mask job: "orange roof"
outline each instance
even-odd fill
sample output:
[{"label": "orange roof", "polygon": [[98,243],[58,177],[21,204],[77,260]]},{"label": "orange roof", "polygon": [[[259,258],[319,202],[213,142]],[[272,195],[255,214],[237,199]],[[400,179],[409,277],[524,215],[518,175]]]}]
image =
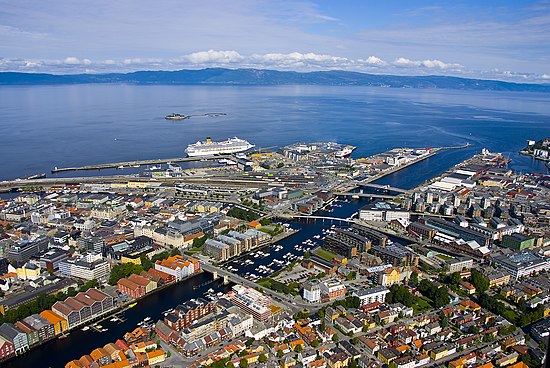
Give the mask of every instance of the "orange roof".
[{"label": "orange roof", "polygon": [[257,221],[254,220],[254,221],[249,222],[248,225],[250,227],[256,228],[257,227],[261,226],[261,223]]},{"label": "orange roof", "polygon": [[508,368],[529,368],[526,364],[521,361],[519,362],[509,366]]},{"label": "orange roof", "polygon": [[131,365],[128,360],[124,360],[119,362],[114,362],[110,364],[103,366],[103,368],[126,368],[131,367]]},{"label": "orange roof", "polygon": [[396,350],[397,350],[402,353],[407,350],[411,348],[410,347],[409,345],[402,345],[397,347],[396,346]]},{"label": "orange roof", "polygon": [[69,362],[65,365],[65,368],[81,368],[83,367],[82,363],[78,360],[73,360]]},{"label": "orange roof", "polygon": [[150,359],[156,358],[160,356],[164,356],[165,354],[164,350],[158,349],[147,353],[147,358]]},{"label": "orange roof", "polygon": [[135,290],[139,288],[141,286],[125,278],[121,278],[117,283],[132,290]]},{"label": "orange roof", "polygon": [[45,310],[39,313],[40,317],[41,316],[50,322],[50,323],[55,324],[65,320],[65,319],[60,316],[52,311],[50,310]]},{"label": "orange roof", "polygon": [[94,349],[90,354],[90,355],[94,361],[96,361],[106,356],[109,356],[105,349],[101,348],[96,348],[98,349]]}]

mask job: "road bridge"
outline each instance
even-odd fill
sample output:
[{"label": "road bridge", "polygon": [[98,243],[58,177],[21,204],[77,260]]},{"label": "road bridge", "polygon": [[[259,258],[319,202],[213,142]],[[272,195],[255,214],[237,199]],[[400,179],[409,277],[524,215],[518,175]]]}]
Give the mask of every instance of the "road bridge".
[{"label": "road bridge", "polygon": [[335,192],[334,195],[337,196],[350,196],[356,198],[362,197],[363,198],[369,198],[388,199],[392,199],[397,197],[396,195],[384,194],[360,193],[362,192]]},{"label": "road bridge", "polygon": [[360,186],[369,188],[380,189],[397,192],[399,193],[406,194],[410,193],[410,190],[394,187],[387,185],[383,185],[371,183],[367,183],[361,184],[363,183],[359,182]]},{"label": "road bridge", "polygon": [[291,296],[277,292],[259,285],[252,281],[219,267],[203,262],[201,266],[203,270],[212,273],[216,272],[219,277],[227,277],[231,282],[260,290],[264,293],[274,298],[276,303],[281,304],[286,308],[293,313],[300,311],[304,308],[313,311],[320,308],[327,303],[308,303],[297,300],[298,297]]}]

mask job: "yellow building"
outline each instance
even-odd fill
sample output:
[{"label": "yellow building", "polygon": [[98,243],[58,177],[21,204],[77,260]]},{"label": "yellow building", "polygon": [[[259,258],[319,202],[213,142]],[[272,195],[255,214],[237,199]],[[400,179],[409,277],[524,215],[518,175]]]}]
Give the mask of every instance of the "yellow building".
[{"label": "yellow building", "polygon": [[68,329],[68,325],[67,320],[66,320],[57,314],[50,310],[45,310],[38,314],[53,324],[54,328],[54,332],[56,336],[64,332]]},{"label": "yellow building", "polygon": [[165,352],[160,349],[156,349],[158,350],[151,351],[147,353],[148,364],[151,366],[165,361]]},{"label": "yellow building", "polygon": [[379,273],[378,272],[377,278],[378,284],[385,286],[390,286],[399,283],[401,274],[398,268],[389,268],[385,270],[384,270]]},{"label": "yellow building", "polygon": [[34,280],[40,277],[41,272],[41,268],[38,266],[34,264],[30,263],[27,263],[20,267],[15,270],[16,274],[17,272],[17,276],[19,279],[26,280]]},{"label": "yellow building", "polygon": [[442,347],[442,348],[435,349],[430,352],[430,358],[433,360],[437,360],[441,359],[445,357],[449,354],[449,352],[446,348]]}]

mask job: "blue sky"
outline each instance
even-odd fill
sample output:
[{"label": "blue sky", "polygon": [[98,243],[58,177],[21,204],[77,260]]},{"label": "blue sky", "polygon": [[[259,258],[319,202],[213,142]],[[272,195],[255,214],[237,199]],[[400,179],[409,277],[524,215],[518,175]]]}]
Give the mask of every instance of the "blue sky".
[{"label": "blue sky", "polygon": [[340,69],[382,74],[421,75],[435,74],[529,82],[550,82],[550,1],[388,1],[352,0],[348,1],[226,0],[157,0],[153,1],[135,0],[0,0],[0,71],[15,71],[67,73],[88,73],[216,67],[242,68],[247,67],[305,71]]}]

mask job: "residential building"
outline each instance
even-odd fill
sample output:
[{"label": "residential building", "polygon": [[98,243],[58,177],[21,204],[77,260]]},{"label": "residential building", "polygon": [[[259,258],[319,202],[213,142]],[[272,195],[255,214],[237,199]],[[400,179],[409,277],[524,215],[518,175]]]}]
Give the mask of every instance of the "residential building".
[{"label": "residential building", "polygon": [[27,334],[18,329],[14,324],[10,323],[3,323],[0,327],[0,336],[4,339],[8,341],[13,344],[14,348],[15,354],[18,355],[23,353],[29,349],[29,345],[28,341]]},{"label": "residential building", "polygon": [[316,303],[321,301],[321,289],[319,283],[315,282],[308,281],[304,283],[303,292],[303,296],[304,300],[305,300],[312,303]]}]

